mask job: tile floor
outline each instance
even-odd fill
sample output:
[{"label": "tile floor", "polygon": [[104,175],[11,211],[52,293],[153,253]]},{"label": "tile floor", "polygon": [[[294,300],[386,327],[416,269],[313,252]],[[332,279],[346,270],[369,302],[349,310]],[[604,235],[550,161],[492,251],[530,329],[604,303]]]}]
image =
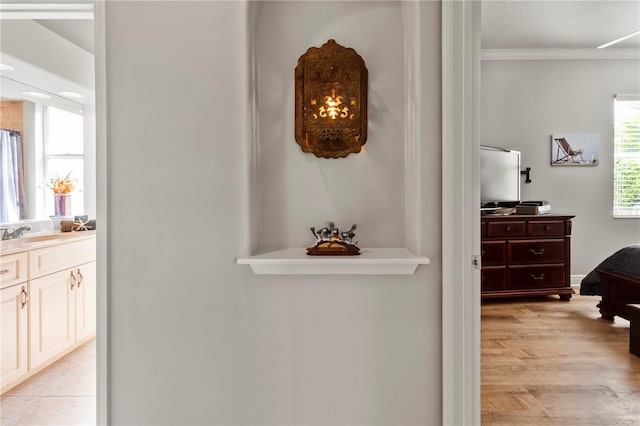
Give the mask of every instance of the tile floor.
[{"label": "tile floor", "polygon": [[77,425],[96,425],[96,349],[95,338],[79,348],[14,388],[4,394],[0,399],[0,425],[5,426],[15,425],[26,426],[54,425],[58,426]]}]

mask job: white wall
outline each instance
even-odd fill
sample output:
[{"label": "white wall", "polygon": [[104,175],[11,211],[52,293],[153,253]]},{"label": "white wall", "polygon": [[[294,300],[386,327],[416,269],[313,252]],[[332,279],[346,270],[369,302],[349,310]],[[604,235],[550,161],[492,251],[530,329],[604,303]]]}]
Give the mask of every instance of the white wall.
[{"label": "white wall", "polygon": [[[522,198],[530,200],[549,200],[554,211],[575,214],[573,230],[571,275],[584,275],[617,249],[640,241],[640,219],[612,219],[613,160],[613,101],[615,93],[640,93],[640,63],[636,60],[537,60],[533,61],[482,61],[481,108],[482,143],[520,150],[522,154],[522,167],[531,167],[532,184],[522,184]],[[551,167],[551,137],[553,133],[576,134],[600,134],[600,164],[595,167]]]},{"label": "white wall", "polygon": [[[382,160],[377,156],[356,156],[351,160],[316,160],[297,152],[291,122],[293,70],[303,49],[329,38],[312,30],[320,20],[345,37],[365,58],[375,93],[390,89],[382,77],[404,66],[384,58],[390,47],[403,50],[399,4],[356,2],[347,6],[332,2],[315,3],[309,11],[294,2],[258,5],[241,2],[108,2],[106,8],[109,223],[108,233],[110,421],[114,424],[439,424],[441,416],[440,119],[440,4],[433,1],[417,7],[421,16],[420,61],[424,61],[420,96],[423,100],[421,162],[425,167],[419,198],[425,218],[418,244],[434,262],[412,276],[396,277],[286,276],[254,276],[248,267],[234,264],[236,257],[251,254],[251,214],[256,170],[252,169],[253,148],[266,151],[264,159],[278,159],[280,148],[288,162],[276,166],[293,179],[315,168],[315,177],[351,176],[341,166],[374,168],[366,159]],[[283,64],[262,62],[261,78],[278,79],[285,108],[280,122],[276,117],[272,128],[262,126],[257,148],[252,145],[250,36],[257,34],[274,39],[261,41],[257,54],[279,53]],[[401,129],[392,113],[375,116],[367,146],[395,157],[405,150],[400,142],[393,151],[379,134]],[[261,184],[262,197],[271,197],[283,189],[289,204],[283,209],[288,215],[305,216],[309,208],[297,205],[286,179]],[[389,223],[394,235],[404,233],[404,194],[392,194],[397,208],[369,216]],[[309,229],[297,229],[301,220],[285,223],[286,236],[275,244],[299,242]],[[337,206],[322,212],[312,223],[349,205],[337,185],[326,185],[324,196],[339,192]],[[354,193],[353,212],[337,218],[358,222],[357,213],[368,209],[369,192],[364,198]],[[383,29],[391,37],[379,52],[370,47],[371,28]],[[399,158],[379,165],[381,175],[404,172],[405,166]],[[297,39],[280,51],[267,45],[288,37]],[[259,215],[264,223],[278,217],[275,212]],[[278,21],[277,11],[287,14],[288,21]],[[394,181],[380,186],[388,193]]]}]

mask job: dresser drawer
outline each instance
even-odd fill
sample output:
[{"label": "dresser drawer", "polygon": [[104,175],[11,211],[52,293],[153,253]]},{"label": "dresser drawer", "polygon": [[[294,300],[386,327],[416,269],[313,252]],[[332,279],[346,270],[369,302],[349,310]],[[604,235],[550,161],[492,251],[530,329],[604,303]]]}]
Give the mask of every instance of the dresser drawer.
[{"label": "dresser drawer", "polygon": [[499,222],[487,222],[487,237],[521,237],[526,236],[526,221],[507,221]]},{"label": "dresser drawer", "polygon": [[498,291],[507,289],[507,275],[505,266],[492,266],[488,267],[482,267],[481,272],[481,291]]},{"label": "dresser drawer", "polygon": [[538,288],[565,287],[567,284],[565,280],[565,269],[563,264],[558,265],[538,265],[516,266],[509,266],[508,271],[509,289],[531,289]]},{"label": "dresser drawer", "polygon": [[0,288],[4,288],[19,283],[27,281],[28,263],[28,254],[24,252],[0,256]]},{"label": "dresser drawer", "polygon": [[529,240],[509,241],[508,246],[508,258],[510,264],[552,263],[562,263],[565,259],[565,244],[564,239],[541,239],[539,240]]},{"label": "dresser drawer", "polygon": [[504,265],[506,262],[506,248],[507,246],[506,241],[489,241],[481,243],[481,259],[482,265]]},{"label": "dresser drawer", "polygon": [[557,221],[528,221],[527,232],[529,236],[539,237],[565,236],[565,222],[556,220]]}]

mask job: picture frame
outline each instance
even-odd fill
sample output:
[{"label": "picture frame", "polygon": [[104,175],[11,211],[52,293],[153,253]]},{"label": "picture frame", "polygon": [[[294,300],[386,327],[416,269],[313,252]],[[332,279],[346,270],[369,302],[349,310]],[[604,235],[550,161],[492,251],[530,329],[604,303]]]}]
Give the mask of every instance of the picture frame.
[{"label": "picture frame", "polygon": [[597,166],[599,162],[600,134],[573,134],[555,133],[551,135],[551,166]]}]

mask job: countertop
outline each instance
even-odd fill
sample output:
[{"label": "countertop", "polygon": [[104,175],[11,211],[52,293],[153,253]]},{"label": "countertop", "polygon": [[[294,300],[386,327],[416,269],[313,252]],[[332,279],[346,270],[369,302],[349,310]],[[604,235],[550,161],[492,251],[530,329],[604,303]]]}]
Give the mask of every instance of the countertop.
[{"label": "countertop", "polygon": [[7,255],[41,248],[51,246],[78,241],[95,238],[97,231],[80,231],[76,232],[56,232],[48,234],[43,234],[31,236],[27,235],[26,237],[9,240],[4,240],[0,241],[0,255],[4,256]]}]

